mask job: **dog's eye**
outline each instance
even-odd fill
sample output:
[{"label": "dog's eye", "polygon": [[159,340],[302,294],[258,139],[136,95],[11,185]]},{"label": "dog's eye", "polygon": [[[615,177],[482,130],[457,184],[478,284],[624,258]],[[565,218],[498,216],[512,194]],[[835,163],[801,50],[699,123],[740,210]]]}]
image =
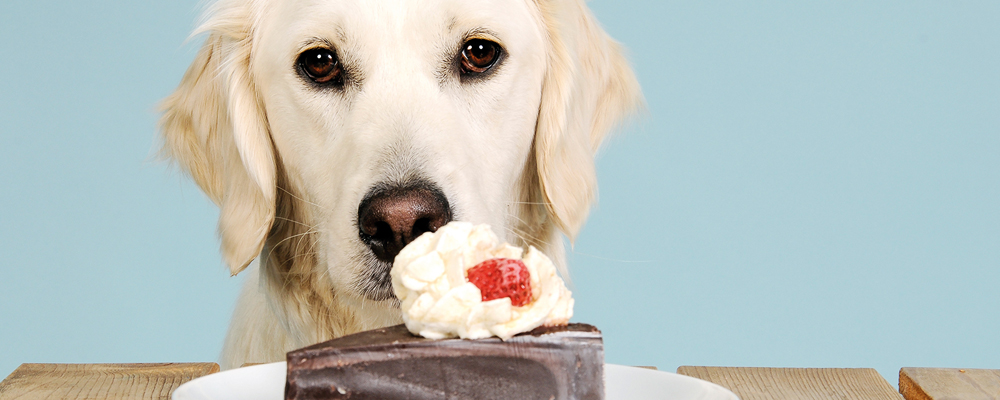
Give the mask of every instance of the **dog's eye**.
[{"label": "dog's eye", "polygon": [[298,59],[298,65],[301,72],[309,79],[318,84],[338,84],[342,83],[342,77],[343,73],[342,68],[336,55],[332,50],[324,48],[315,48],[306,51],[301,54]]},{"label": "dog's eye", "polygon": [[463,74],[479,74],[487,71],[497,62],[502,52],[500,45],[494,42],[482,39],[472,39],[464,44],[461,53],[461,68]]}]

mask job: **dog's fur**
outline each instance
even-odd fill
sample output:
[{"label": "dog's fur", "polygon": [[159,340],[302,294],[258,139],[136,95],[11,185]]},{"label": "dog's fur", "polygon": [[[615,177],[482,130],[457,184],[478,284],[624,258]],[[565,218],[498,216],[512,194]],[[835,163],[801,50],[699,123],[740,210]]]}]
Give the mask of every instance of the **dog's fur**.
[{"label": "dog's fur", "polygon": [[[608,130],[642,102],[637,82],[620,49],[599,27],[582,0],[221,0],[212,7],[198,33],[207,33],[207,40],[174,94],[164,101],[162,122],[165,154],[187,171],[220,209],[219,232],[223,257],[235,276],[257,259],[238,302],[222,354],[223,367],[282,360],[286,351],[334,337],[401,322],[400,313],[384,278],[389,266],[375,259],[358,237],[358,204],[374,186],[430,182],[445,194],[458,220],[490,224],[506,242],[539,247],[564,270],[563,234],[572,239],[584,222],[597,188],[593,158]],[[297,55],[315,42],[334,46],[349,77],[341,90],[321,90],[305,83],[294,67]],[[462,80],[453,67],[461,44],[470,37],[486,37],[502,45],[506,56],[491,73],[474,80]]]}]

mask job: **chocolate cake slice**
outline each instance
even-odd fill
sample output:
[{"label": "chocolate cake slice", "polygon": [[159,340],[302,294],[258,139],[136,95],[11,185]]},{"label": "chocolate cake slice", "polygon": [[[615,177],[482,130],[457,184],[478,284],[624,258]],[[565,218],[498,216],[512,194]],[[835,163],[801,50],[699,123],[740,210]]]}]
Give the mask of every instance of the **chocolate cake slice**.
[{"label": "chocolate cake slice", "polygon": [[603,399],[603,343],[600,331],[587,324],[571,324],[567,326],[541,327],[504,341],[494,337],[474,340],[460,339],[431,340],[413,335],[402,325],[358,333],[289,352],[287,356],[288,366],[285,394],[286,399],[512,399]]}]

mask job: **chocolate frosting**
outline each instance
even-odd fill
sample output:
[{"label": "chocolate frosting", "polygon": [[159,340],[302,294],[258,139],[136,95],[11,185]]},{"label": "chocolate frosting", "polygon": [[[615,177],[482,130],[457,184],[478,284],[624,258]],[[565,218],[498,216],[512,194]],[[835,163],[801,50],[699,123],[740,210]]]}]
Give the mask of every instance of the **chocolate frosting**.
[{"label": "chocolate frosting", "polygon": [[297,350],[288,353],[288,373],[286,385],[286,399],[593,399],[603,399],[603,345],[600,331],[587,324],[571,324],[567,326],[542,327],[504,341],[494,338],[474,340],[456,339],[432,340],[413,335],[402,325],[354,334]]}]

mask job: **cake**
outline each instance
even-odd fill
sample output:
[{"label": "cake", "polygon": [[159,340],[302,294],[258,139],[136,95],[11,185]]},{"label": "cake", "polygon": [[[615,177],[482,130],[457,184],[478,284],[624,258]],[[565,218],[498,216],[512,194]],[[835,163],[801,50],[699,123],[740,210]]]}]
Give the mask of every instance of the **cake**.
[{"label": "cake", "polygon": [[403,248],[395,259],[391,273],[393,290],[400,303],[403,325],[353,334],[289,352],[285,399],[603,399],[603,343],[600,331],[587,324],[568,324],[575,301],[549,258],[532,246],[525,250],[500,241],[487,226],[453,221],[432,233],[425,233]]},{"label": "cake", "polygon": [[290,400],[323,399],[541,399],[600,399],[604,398],[603,377],[603,346],[600,332],[591,325],[570,324],[562,326],[538,328],[503,341],[498,338],[476,339],[429,339],[413,335],[402,325],[358,333],[290,352],[288,356],[288,369],[285,398]]}]

